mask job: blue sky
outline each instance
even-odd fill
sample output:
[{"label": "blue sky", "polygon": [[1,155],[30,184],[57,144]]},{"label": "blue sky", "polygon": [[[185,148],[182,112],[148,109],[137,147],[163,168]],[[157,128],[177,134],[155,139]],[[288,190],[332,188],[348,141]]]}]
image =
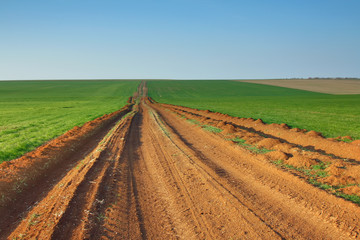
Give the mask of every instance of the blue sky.
[{"label": "blue sky", "polygon": [[297,77],[360,77],[360,0],[354,0],[217,0],[71,0],[0,0],[0,80],[15,79],[59,79],[138,78],[207,79],[286,78]]}]

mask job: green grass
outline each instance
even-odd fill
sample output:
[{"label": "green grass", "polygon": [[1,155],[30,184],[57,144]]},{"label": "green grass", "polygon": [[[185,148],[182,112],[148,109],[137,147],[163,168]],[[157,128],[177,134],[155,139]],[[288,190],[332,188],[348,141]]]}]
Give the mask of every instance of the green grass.
[{"label": "green grass", "polygon": [[260,154],[264,154],[273,151],[265,148],[260,148],[256,146],[249,144],[246,143],[246,140],[243,139],[238,137],[236,137],[232,139],[226,139],[234,142],[248,150],[255,153]]},{"label": "green grass", "polygon": [[187,121],[193,124],[197,125],[201,125],[202,124],[198,121],[194,119],[187,119]]},{"label": "green grass", "polygon": [[238,137],[236,137],[232,139],[228,139],[226,140],[230,140],[239,144],[245,144],[246,140]]},{"label": "green grass", "polygon": [[215,133],[219,133],[223,131],[222,129],[212,126],[208,125],[203,125],[202,128],[207,131]]},{"label": "green grass", "polygon": [[198,121],[194,119],[187,119],[187,121],[191,123],[196,125],[201,126],[201,128],[207,131],[215,133],[219,133],[223,131],[222,129],[209,125],[204,125],[202,124]]},{"label": "green grass", "polygon": [[360,139],[360,95],[333,95],[266,85],[231,81],[148,81],[149,95],[157,101],[163,103],[168,103],[201,109],[207,109],[235,116],[248,118],[251,117],[256,119],[260,118],[267,123],[286,123],[290,126],[310,130],[318,131],[322,133],[327,137],[333,137],[349,135],[356,139]]},{"label": "green grass", "polygon": [[29,151],[34,149],[45,142],[58,136],[75,126],[80,126],[84,123],[94,119],[106,113],[110,113],[119,109],[126,104],[127,99],[136,91],[139,81],[0,81],[0,162],[10,160],[18,157]]},{"label": "green grass", "polygon": [[357,204],[360,205],[360,197],[356,195],[350,195],[339,192],[337,192],[334,194],[340,197],[344,198]]}]

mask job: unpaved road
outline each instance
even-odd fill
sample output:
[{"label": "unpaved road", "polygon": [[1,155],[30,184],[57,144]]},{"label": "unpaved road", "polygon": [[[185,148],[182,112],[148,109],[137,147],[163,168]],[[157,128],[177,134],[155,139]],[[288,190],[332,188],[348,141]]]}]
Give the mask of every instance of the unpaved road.
[{"label": "unpaved road", "polygon": [[[142,98],[139,104],[132,107],[132,111],[122,118],[95,147],[89,150],[85,157],[81,156],[65,169],[62,176],[52,180],[52,184],[43,189],[44,193],[35,202],[25,203],[27,208],[10,222],[0,224],[3,228],[0,233],[0,239],[352,239],[360,237],[360,209],[357,205],[332,195],[309,184],[298,176],[275,166],[262,155],[253,153],[226,140],[220,135],[205,131],[181,117],[179,113],[207,120],[214,120],[200,115],[204,112],[182,108],[154,103],[146,97],[146,89],[143,85],[139,90],[139,94]],[[50,179],[52,174],[48,174],[43,180]],[[258,130],[252,129],[253,138]],[[11,208],[13,203],[9,202],[6,207]],[[2,215],[2,220],[11,216]],[[244,132],[251,128],[243,127]],[[292,143],[286,139],[287,146]],[[323,150],[313,154],[322,154]],[[327,148],[319,143],[319,147]],[[338,158],[334,154],[330,158]],[[266,132],[268,138],[271,132]]]}]

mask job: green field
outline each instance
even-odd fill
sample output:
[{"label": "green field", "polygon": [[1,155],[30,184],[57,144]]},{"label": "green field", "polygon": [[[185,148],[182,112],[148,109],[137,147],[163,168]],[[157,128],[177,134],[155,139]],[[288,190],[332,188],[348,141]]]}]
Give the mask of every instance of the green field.
[{"label": "green field", "polygon": [[348,135],[356,139],[360,139],[360,95],[333,95],[265,85],[231,81],[148,81],[149,95],[157,101],[164,103],[168,103],[201,109],[206,109],[240,117],[251,117],[256,119],[260,118],[267,123],[286,123],[290,126],[309,130],[313,130],[321,132],[327,137],[345,136]]},{"label": "green field", "polygon": [[75,126],[79,126],[104,114],[116,111],[126,104],[127,99],[136,91],[139,81],[0,81],[0,162],[10,160],[18,157],[42,144],[46,141],[58,136]]}]

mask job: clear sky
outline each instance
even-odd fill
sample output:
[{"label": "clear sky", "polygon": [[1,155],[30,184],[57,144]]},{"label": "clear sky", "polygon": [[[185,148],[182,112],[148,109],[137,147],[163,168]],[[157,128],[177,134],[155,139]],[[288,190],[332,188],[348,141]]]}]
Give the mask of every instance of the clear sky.
[{"label": "clear sky", "polygon": [[0,0],[0,79],[34,79],[143,78],[202,79],[321,77],[360,77],[360,0],[168,0]]}]

